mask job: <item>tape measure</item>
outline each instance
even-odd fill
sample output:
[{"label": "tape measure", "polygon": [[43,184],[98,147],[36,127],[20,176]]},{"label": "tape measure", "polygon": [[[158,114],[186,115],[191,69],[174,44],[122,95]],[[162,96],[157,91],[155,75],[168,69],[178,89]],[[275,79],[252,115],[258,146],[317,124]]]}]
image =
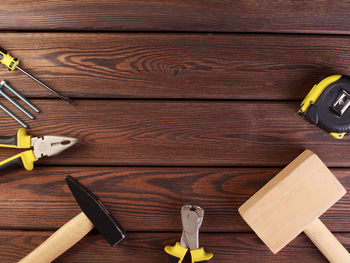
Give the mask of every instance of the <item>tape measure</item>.
[{"label": "tape measure", "polygon": [[342,139],[350,130],[350,77],[343,75],[333,75],[324,79],[314,86],[302,102],[300,106],[299,112],[305,119],[330,133],[335,139]]}]

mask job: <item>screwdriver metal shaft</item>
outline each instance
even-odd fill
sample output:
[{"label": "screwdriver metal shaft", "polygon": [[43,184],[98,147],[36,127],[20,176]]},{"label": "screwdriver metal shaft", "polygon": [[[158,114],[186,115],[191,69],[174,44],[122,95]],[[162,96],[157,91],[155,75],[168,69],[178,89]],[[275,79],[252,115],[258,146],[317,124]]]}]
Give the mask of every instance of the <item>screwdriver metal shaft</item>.
[{"label": "screwdriver metal shaft", "polygon": [[28,112],[28,111],[23,108],[14,100],[9,96],[1,89],[0,90],[0,94],[10,102],[17,108],[23,112],[27,117],[33,120],[34,118],[34,116]]},{"label": "screwdriver metal shaft", "polygon": [[58,97],[67,102],[70,104],[73,102],[69,99],[70,98],[64,96],[55,90],[48,86],[44,83],[26,71],[21,68],[17,65],[16,68],[29,77],[34,80],[47,89],[51,92],[57,95]]},{"label": "screwdriver metal shaft", "polygon": [[27,124],[20,119],[8,109],[4,106],[1,103],[0,105],[0,109],[1,109],[5,112],[20,124],[25,128],[29,127],[28,126]]},{"label": "screwdriver metal shaft", "polygon": [[4,49],[0,47],[0,63],[4,64],[10,71],[17,69],[29,77],[34,80],[47,89],[51,92],[53,93],[63,100],[71,104],[72,102],[69,98],[64,96],[55,90],[51,88],[41,81],[29,73],[18,66],[19,64],[19,59],[11,56],[9,52]]},{"label": "screwdriver metal shaft", "polygon": [[26,104],[32,109],[36,112],[39,113],[40,111],[36,106],[31,103],[24,97],[13,88],[10,85],[6,80],[3,80],[0,84],[0,90],[2,86],[3,86],[16,96]]}]

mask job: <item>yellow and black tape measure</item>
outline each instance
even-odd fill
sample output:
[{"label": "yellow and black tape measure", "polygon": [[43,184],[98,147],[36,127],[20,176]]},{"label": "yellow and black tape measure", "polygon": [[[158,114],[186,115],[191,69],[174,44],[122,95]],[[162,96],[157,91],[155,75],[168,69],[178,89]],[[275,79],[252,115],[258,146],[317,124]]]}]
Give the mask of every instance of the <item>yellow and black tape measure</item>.
[{"label": "yellow and black tape measure", "polygon": [[300,106],[299,112],[304,118],[328,132],[336,139],[342,139],[346,133],[350,131],[350,77],[343,75],[333,75],[324,79],[314,86],[302,102]]}]

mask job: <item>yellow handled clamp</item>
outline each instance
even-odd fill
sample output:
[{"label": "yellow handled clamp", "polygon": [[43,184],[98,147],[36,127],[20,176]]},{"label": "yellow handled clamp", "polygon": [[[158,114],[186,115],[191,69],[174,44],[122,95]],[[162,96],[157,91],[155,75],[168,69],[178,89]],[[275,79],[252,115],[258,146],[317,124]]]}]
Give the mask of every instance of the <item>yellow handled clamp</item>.
[{"label": "yellow handled clamp", "polygon": [[71,103],[71,100],[50,87],[32,75],[26,71],[19,67],[19,59],[17,58],[12,57],[9,52],[4,49],[0,47],[0,62],[6,66],[10,71],[17,69],[19,70],[26,75],[37,82],[44,87],[66,102]]},{"label": "yellow handled clamp", "polygon": [[204,215],[204,211],[201,207],[192,205],[184,205],[181,210],[181,215],[183,230],[180,242],[176,242],[175,246],[166,246],[165,251],[169,256],[169,263],[181,263],[183,260],[189,248],[192,260],[193,263],[207,262],[212,259],[213,255],[214,254],[205,252],[203,247],[199,248],[199,229],[203,221]]},{"label": "yellow handled clamp", "polygon": [[68,137],[58,136],[53,136],[33,137],[27,134],[26,130],[22,128],[18,130],[17,135],[10,137],[4,136],[0,136],[0,147],[23,149],[31,148],[32,146],[33,149],[25,151],[7,159],[1,162],[0,163],[0,173],[10,168],[22,167],[29,171],[34,168],[34,162],[41,158],[45,156],[52,156],[58,154],[76,143],[77,139]]}]

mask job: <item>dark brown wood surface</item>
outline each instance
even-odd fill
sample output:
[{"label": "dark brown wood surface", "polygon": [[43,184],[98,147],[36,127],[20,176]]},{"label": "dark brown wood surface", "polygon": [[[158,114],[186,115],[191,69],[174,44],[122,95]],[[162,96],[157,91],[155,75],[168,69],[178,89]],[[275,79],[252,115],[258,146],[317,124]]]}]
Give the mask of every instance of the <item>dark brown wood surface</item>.
[{"label": "dark brown wood surface", "polygon": [[1,4],[0,15],[0,29],[5,30],[72,30],[77,31],[81,30],[92,31],[98,30],[119,31],[173,31],[228,32],[289,32],[312,33],[337,33],[348,34],[350,30],[350,21],[349,17],[350,5],[348,1],[337,1],[335,5],[333,1],[322,0],[310,1],[305,0],[299,1],[288,0],[270,1],[248,0],[232,1],[228,0],[218,1],[170,1],[158,0],[146,1],[142,0],[132,1],[110,1],[106,0],[72,1],[65,0],[31,1],[21,0],[17,1],[3,0]]},{"label": "dark brown wood surface", "polygon": [[[39,167],[34,171],[29,173],[21,170],[10,172],[0,177],[0,211],[7,211],[2,216],[0,222],[0,229],[52,230],[58,228],[81,211],[63,179],[66,175],[70,175],[77,179],[95,193],[118,220],[128,231],[151,232],[181,231],[180,209],[183,204],[189,201],[195,201],[201,204],[205,210],[205,218],[201,230],[205,232],[247,232],[251,231],[238,214],[238,207],[278,173],[282,169],[272,168],[186,168],[170,167],[166,168],[134,167]],[[333,232],[350,232],[349,210],[350,204],[350,198],[347,194],[321,217],[324,222]],[[343,185],[350,191],[350,169],[332,169],[334,173]]]},{"label": "dark brown wood surface", "polygon": [[[167,262],[168,258],[163,249],[165,245],[174,245],[182,233],[129,233],[128,238],[116,247],[110,247],[108,243],[97,233],[91,233],[79,243],[55,261],[55,263],[79,263],[77,262],[95,263],[134,262],[132,263],[155,262]],[[311,242],[302,234],[295,239],[284,249],[276,255],[272,254],[261,242],[255,235],[244,233],[217,233],[215,234],[205,233],[201,235],[201,245],[205,246],[206,252],[215,252],[214,258],[211,262],[222,262],[226,263],[239,262],[278,263],[276,262],[293,263],[298,262],[319,263],[328,262],[315,248]],[[14,231],[0,231],[0,248],[2,252],[2,262],[15,262],[19,260],[48,237],[52,232]],[[350,249],[350,237],[349,233],[343,234],[335,233],[336,237],[342,242],[347,249]],[[183,263],[191,262],[187,257]]]},{"label": "dark brown wood surface", "polygon": [[[20,65],[66,95],[77,98],[161,98],[190,99],[219,99],[302,100],[315,83],[323,77],[334,74],[350,74],[350,39],[346,37],[298,35],[260,34],[156,34],[87,34],[65,33],[5,33],[0,45],[20,59]],[[53,95],[18,71],[10,72],[4,67],[0,67],[1,77],[9,80],[12,85],[28,97],[46,97]]]},{"label": "dark brown wood surface", "polygon": [[[32,136],[63,135],[79,138],[79,143],[60,155],[39,160],[34,171],[12,170],[0,175],[0,263],[17,262],[80,211],[63,179],[67,175],[73,176],[95,193],[129,233],[122,243],[112,249],[95,229],[79,243],[55,261],[59,263],[168,262],[162,247],[180,241],[181,231],[180,209],[183,204],[192,201],[198,202],[206,211],[199,239],[207,251],[215,253],[212,262],[259,262],[264,263],[327,262],[323,256],[302,233],[278,254],[274,256],[238,215],[237,208],[306,148],[320,156],[344,186],[350,192],[349,137],[339,141],[304,120],[296,114],[301,101],[315,83],[323,77],[334,74],[350,74],[349,3],[345,1],[218,1],[117,1],[97,0],[77,1],[55,0],[43,1],[5,0],[0,3],[0,45],[20,59],[21,66],[54,88],[73,98],[75,105],[65,104],[19,71],[9,72],[4,66],[0,67],[0,80],[6,79],[18,90],[33,101],[43,111],[31,122],[1,97],[0,102],[7,106],[30,125],[28,131]],[[350,198],[348,193],[320,218],[350,251]],[[14,135],[20,126],[0,110],[0,135]],[[0,148],[0,161],[20,151]]]},{"label": "dark brown wood surface", "polygon": [[[233,101],[229,102],[207,101],[95,100],[77,100],[74,106],[58,100],[32,100],[42,111],[35,121],[27,121],[31,125],[30,134],[37,136],[48,134],[59,134],[79,138],[80,143],[63,154],[50,158],[40,160],[39,164],[64,165],[122,165],[183,166],[284,166],[307,148],[315,152],[331,167],[348,167],[349,161],[346,152],[350,152],[350,141],[346,139],[341,141],[335,140],[328,134],[312,125],[296,114],[299,102],[289,102]],[[14,135],[18,124],[1,111],[0,116],[6,120],[3,126],[3,135]],[[10,157],[15,151],[3,148],[0,152],[0,158]]]}]

